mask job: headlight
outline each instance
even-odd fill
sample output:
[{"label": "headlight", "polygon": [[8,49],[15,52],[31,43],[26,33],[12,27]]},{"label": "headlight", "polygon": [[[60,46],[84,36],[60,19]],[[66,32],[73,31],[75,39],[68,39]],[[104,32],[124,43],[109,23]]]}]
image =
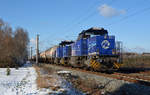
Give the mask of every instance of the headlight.
[{"label": "headlight", "polygon": [[115,54],[115,50],[113,48],[112,53],[113,54]]}]

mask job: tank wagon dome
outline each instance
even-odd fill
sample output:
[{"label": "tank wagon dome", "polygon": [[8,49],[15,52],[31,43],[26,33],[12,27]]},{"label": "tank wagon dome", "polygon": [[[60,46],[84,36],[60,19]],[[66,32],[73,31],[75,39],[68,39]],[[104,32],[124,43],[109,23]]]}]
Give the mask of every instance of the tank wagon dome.
[{"label": "tank wagon dome", "polygon": [[45,52],[52,51],[50,50],[54,49],[58,47],[58,45],[54,45],[56,46],[53,46],[49,48],[46,50],[45,51]]}]

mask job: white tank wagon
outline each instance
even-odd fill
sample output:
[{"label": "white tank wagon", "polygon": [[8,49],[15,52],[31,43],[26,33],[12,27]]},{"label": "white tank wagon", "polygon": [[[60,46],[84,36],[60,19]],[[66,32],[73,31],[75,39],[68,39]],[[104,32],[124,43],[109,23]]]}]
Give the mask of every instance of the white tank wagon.
[{"label": "white tank wagon", "polygon": [[48,62],[49,63],[53,63],[54,61],[55,56],[56,58],[56,50],[58,46],[54,46],[50,48],[45,51],[40,53],[40,58],[41,60],[40,61],[44,62],[42,63]]}]

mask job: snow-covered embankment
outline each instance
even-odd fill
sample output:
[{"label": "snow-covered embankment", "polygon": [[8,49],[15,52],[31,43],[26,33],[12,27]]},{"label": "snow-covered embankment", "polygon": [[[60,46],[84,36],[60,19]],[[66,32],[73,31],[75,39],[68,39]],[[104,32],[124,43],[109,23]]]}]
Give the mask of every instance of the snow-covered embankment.
[{"label": "snow-covered embankment", "polygon": [[39,91],[37,90],[36,79],[37,75],[35,69],[33,67],[25,66],[27,67],[23,67],[18,69],[12,68],[10,69],[11,71],[9,76],[6,75],[6,68],[0,68],[0,95],[39,95]]}]

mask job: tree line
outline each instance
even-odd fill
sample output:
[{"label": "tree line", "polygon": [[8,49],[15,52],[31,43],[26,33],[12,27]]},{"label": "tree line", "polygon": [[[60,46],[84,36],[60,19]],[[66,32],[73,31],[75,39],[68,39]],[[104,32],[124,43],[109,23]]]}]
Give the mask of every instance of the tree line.
[{"label": "tree line", "polygon": [[24,64],[25,60],[27,59],[28,53],[27,47],[29,42],[28,32],[24,29],[20,27],[19,27],[14,30],[13,30],[11,26],[10,26],[5,22],[1,19],[0,20],[0,67],[9,67],[7,66],[12,67],[19,66],[23,64]]}]

